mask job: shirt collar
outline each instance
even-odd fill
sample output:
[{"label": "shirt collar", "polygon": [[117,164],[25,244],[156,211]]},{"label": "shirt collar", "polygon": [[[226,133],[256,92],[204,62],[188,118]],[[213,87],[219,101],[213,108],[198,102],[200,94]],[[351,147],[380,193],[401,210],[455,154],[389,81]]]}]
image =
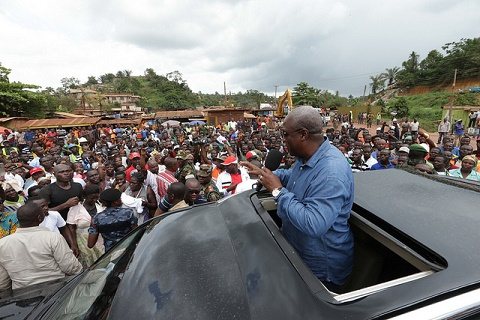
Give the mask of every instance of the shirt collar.
[{"label": "shirt collar", "polygon": [[324,137],[324,141],[323,142],[314,154],[310,158],[306,163],[303,163],[303,159],[304,158],[299,158],[302,160],[300,163],[302,164],[299,166],[307,166],[312,168],[315,167],[316,163],[321,160],[324,156],[326,151],[330,148],[332,147],[329,142],[328,138]]},{"label": "shirt collar", "polygon": [[39,231],[49,231],[51,230],[47,228],[42,226],[37,226],[33,227],[28,227],[24,228],[20,227],[17,229],[15,233],[25,233]]}]

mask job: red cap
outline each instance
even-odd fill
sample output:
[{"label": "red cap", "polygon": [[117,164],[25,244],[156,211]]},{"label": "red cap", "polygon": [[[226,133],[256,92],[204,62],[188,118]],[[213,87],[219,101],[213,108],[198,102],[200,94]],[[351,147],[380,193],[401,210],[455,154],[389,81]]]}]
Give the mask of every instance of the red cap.
[{"label": "red cap", "polygon": [[136,152],[132,152],[134,153],[130,153],[129,158],[129,159],[133,159],[138,157],[139,159],[140,157],[140,153]]},{"label": "red cap", "polygon": [[234,156],[230,156],[225,159],[225,161],[221,164],[226,166],[231,164],[238,163],[237,158]]},{"label": "red cap", "polygon": [[39,172],[43,172],[43,169],[41,168],[33,168],[29,171],[30,175],[32,175]]},{"label": "red cap", "polygon": [[247,160],[253,157],[255,157],[255,158],[259,156],[254,152],[252,151],[248,151],[246,154],[246,158]]}]

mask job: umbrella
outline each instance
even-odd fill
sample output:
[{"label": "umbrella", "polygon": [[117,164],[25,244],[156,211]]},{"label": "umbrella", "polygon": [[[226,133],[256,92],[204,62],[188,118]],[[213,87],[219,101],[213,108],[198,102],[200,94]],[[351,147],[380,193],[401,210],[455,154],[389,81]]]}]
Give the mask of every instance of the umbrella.
[{"label": "umbrella", "polygon": [[163,122],[161,125],[165,127],[168,125],[171,127],[178,127],[180,126],[180,122],[175,120],[170,120]]},{"label": "umbrella", "polygon": [[203,125],[207,124],[203,121],[199,120],[194,120],[188,123],[191,125],[196,125],[201,124],[199,125]]}]

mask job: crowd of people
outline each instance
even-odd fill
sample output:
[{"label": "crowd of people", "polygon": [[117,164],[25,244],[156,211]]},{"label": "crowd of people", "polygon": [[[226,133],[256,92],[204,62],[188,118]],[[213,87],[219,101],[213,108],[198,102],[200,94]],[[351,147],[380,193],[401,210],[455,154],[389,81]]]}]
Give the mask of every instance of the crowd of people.
[{"label": "crowd of people", "polygon": [[[289,186],[290,169],[299,168],[298,159],[323,158],[313,154],[316,150],[336,155],[327,163],[334,166],[341,162],[352,172],[398,168],[409,168],[425,174],[446,175],[480,181],[478,158],[480,154],[480,137],[476,138],[476,150],[471,145],[471,137],[452,130],[446,118],[437,144],[420,126],[417,119],[400,123],[395,118],[390,123],[382,122],[374,135],[360,123],[355,126],[348,118],[334,117],[342,122],[339,127],[322,128],[321,124],[311,122],[299,123],[293,116],[284,120],[266,117],[250,120],[230,121],[213,126],[184,124],[177,127],[164,126],[157,124],[138,127],[114,125],[87,127],[7,131],[0,135],[2,147],[0,157],[1,200],[0,241],[0,290],[14,289],[80,272],[86,268],[130,231],[154,216],[191,205],[215,201],[252,188],[259,181],[280,200],[278,206],[283,208],[284,231],[301,254],[304,239],[296,234],[297,230],[287,223],[289,206],[295,200],[294,193],[285,196],[282,186],[289,190],[307,187],[303,182]],[[262,168],[268,153],[274,149],[284,154],[281,166],[276,178]],[[329,286],[341,285],[350,269],[337,266],[339,274],[328,274]],[[319,279],[325,278],[324,270],[318,267],[318,262],[325,262],[324,256],[306,258],[307,262]],[[315,119],[321,115],[303,107],[297,112],[299,119]],[[303,150],[297,143],[288,142],[291,137],[305,133]],[[348,216],[343,205],[342,212],[331,212],[332,217],[342,216],[342,229]],[[342,181],[337,187],[351,193],[354,186]],[[334,253],[341,260],[351,262],[352,254]],[[327,234],[330,226],[319,226],[318,232]],[[17,258],[29,255],[28,266]],[[348,234],[343,240],[348,239],[348,250],[352,244]],[[38,247],[37,254],[30,253],[32,247]],[[342,170],[341,175],[348,180],[350,176]],[[326,186],[322,190],[338,192]],[[340,201],[325,195],[331,201]],[[317,242],[312,248],[321,248]]]}]

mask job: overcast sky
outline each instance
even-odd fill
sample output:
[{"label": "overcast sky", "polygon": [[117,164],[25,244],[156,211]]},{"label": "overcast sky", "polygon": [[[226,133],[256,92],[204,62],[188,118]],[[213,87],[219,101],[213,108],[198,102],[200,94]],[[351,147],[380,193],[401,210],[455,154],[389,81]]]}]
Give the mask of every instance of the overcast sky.
[{"label": "overcast sky", "polygon": [[0,0],[0,63],[13,70],[9,80],[58,88],[63,77],[77,77],[84,83],[90,75],[97,76],[122,70],[131,70],[134,75],[142,75],[146,68],[153,68],[159,75],[178,70],[193,91],[206,93],[223,92],[224,81],[228,91],[235,92],[253,89],[273,95],[275,85],[279,85],[277,96],[302,81],[318,89],[339,90],[341,95],[362,95],[364,86],[370,84],[369,77],[401,64],[415,50],[422,60],[430,50],[440,49],[446,43],[480,36],[480,0],[390,0],[342,1],[328,0],[278,1],[256,0],[156,0],[144,1],[108,0],[94,1]]}]

